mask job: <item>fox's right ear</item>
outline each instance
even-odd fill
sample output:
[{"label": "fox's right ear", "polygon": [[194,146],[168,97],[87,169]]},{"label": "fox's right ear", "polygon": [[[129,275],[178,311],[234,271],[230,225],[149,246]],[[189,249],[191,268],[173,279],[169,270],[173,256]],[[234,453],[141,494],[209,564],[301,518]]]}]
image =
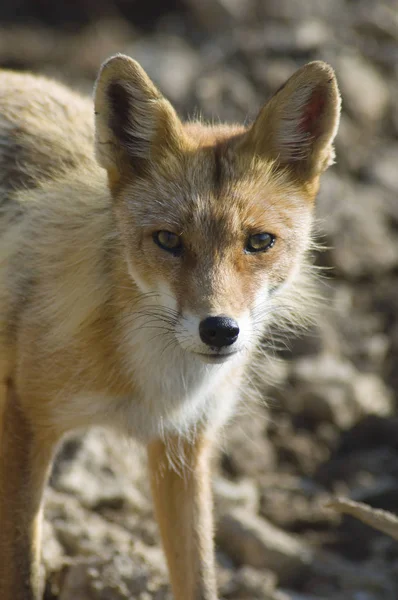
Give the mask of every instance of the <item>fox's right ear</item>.
[{"label": "fox's right ear", "polygon": [[173,107],[162,95],[139,64],[128,56],[117,55],[107,60],[101,67],[95,86],[94,96],[96,133],[95,147],[97,162],[106,169],[113,180],[117,180],[124,168],[137,169],[145,165],[147,160],[158,160],[169,151],[178,151],[178,146],[182,133],[182,125]]}]

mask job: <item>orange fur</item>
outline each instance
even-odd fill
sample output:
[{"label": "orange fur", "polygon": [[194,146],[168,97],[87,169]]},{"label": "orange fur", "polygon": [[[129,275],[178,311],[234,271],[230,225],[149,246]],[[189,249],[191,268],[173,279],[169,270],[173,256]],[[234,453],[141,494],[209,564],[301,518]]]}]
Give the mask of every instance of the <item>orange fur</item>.
[{"label": "orange fur", "polygon": [[[56,445],[68,431],[93,424],[112,425],[148,444],[155,504],[176,600],[214,600],[216,596],[212,542],[211,499],[207,461],[211,439],[233,410],[244,375],[269,324],[300,319],[302,276],[311,239],[312,210],[320,175],[332,160],[340,103],[333,71],[323,63],[311,63],[299,70],[260,112],[253,126],[211,126],[198,122],[184,124],[138,64],[120,55],[108,60],[100,71],[95,90],[95,126],[90,102],[52,81],[4,71],[0,76],[0,195],[2,210],[0,225],[0,365],[3,384],[0,395],[0,599],[5,600],[36,600],[40,597],[38,573],[41,496]],[[199,338],[200,320],[225,314],[239,325],[239,337],[232,347],[213,348]],[[248,239],[259,233],[272,233],[275,243],[265,252],[247,253]],[[171,254],[155,243],[158,231],[170,231],[181,242],[181,254]],[[168,460],[168,448],[183,448],[188,469],[180,473]]]}]

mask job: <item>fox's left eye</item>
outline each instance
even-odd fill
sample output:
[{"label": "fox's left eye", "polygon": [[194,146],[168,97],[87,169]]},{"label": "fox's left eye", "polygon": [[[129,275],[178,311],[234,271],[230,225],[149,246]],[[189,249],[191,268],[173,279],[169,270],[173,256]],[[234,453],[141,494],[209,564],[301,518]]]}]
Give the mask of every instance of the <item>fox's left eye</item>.
[{"label": "fox's left eye", "polygon": [[156,244],[161,248],[165,250],[174,254],[179,254],[182,249],[182,244],[180,236],[172,232],[165,230],[161,230],[153,234],[153,239]]},{"label": "fox's left eye", "polygon": [[252,253],[265,251],[269,249],[274,245],[275,241],[275,236],[269,233],[257,233],[259,234],[254,234],[249,237],[245,249],[245,253]]}]

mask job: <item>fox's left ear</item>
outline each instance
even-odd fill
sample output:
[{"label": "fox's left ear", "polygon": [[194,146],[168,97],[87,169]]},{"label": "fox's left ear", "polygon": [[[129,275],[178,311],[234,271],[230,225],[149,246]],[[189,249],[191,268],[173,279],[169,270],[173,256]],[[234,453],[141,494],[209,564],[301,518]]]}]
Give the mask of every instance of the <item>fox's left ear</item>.
[{"label": "fox's left ear", "polygon": [[338,129],[341,102],[338,87],[333,69],[324,62],[317,61],[308,64],[300,69],[282,86],[262,109],[244,139],[244,146],[257,154],[274,159],[282,166],[291,168],[297,176],[304,180],[311,180],[333,163],[334,157],[333,141]]},{"label": "fox's left ear", "polygon": [[163,96],[137,62],[125,55],[117,55],[107,60],[102,66],[97,79],[94,93],[96,136],[95,144],[97,162],[106,169],[113,180],[117,180],[124,168],[132,171],[145,167],[148,161],[158,161],[168,152],[177,152],[183,136],[181,123],[173,107]]}]

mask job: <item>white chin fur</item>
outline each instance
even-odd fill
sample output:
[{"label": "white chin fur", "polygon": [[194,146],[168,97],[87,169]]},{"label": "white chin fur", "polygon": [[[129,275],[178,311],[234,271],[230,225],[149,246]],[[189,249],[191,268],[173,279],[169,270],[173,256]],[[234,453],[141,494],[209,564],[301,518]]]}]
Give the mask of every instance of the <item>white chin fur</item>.
[{"label": "white chin fur", "polygon": [[238,355],[240,351],[234,351],[229,353],[219,354],[215,354],[207,353],[209,354],[195,353],[191,353],[196,356],[203,362],[207,364],[222,364],[230,360]]}]

